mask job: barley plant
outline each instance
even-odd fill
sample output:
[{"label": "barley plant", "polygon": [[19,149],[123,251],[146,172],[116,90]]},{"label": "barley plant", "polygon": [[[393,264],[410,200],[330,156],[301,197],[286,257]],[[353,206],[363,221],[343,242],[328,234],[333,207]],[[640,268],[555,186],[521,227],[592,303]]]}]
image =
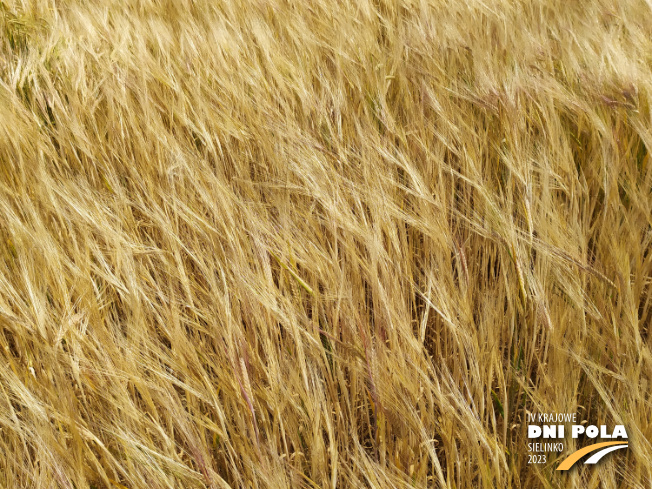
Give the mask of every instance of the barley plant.
[{"label": "barley plant", "polygon": [[[0,487],[88,489],[245,488],[652,488],[652,115],[652,2],[645,0],[4,0],[0,1]],[[545,464],[528,464],[527,413],[576,412],[579,421],[627,428],[629,447],[592,466],[580,464],[565,473],[555,470],[561,460],[587,441],[566,439],[563,453],[549,453]]]}]

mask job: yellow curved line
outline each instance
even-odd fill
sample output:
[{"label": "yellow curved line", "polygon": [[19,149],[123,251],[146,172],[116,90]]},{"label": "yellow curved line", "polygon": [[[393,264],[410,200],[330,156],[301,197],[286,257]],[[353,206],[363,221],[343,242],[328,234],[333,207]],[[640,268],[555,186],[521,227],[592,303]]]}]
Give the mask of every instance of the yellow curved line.
[{"label": "yellow curved line", "polygon": [[605,447],[616,445],[625,445],[628,443],[620,441],[621,442],[607,442],[599,443],[585,447],[573,453],[568,457],[560,464],[556,470],[560,471],[564,471],[569,469],[581,458],[587,454]]}]

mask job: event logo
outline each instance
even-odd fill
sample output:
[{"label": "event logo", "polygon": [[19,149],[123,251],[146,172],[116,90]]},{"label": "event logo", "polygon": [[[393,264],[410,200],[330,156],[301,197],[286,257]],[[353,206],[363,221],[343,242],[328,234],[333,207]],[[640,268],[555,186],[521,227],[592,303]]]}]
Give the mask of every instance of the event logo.
[{"label": "event logo", "polygon": [[[590,455],[583,464],[596,464],[605,456],[614,451],[628,447],[628,435],[623,425],[617,425],[611,430],[605,425],[591,425],[577,424],[577,413],[540,413],[536,415],[528,412],[528,439],[533,441],[528,443],[529,458],[527,463],[547,463],[547,452],[563,452],[565,436],[569,431],[572,439],[584,438],[617,439],[620,441],[605,441],[589,445],[577,450],[564,459],[557,468],[558,472],[568,470],[584,457]],[[570,424],[570,430],[565,429]]]}]

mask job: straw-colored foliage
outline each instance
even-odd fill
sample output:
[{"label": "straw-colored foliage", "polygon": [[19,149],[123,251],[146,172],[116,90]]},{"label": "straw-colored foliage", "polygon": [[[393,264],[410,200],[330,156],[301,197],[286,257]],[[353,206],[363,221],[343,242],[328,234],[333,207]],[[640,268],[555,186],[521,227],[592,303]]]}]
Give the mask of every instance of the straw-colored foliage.
[{"label": "straw-colored foliage", "polygon": [[[228,0],[0,0],[0,486],[4,488],[518,488],[649,488],[652,477],[652,277],[652,3],[642,0],[425,1]],[[586,442],[567,439],[564,454],[549,453],[546,464],[528,464],[526,412],[570,412],[592,424],[625,425],[631,448],[565,473],[554,471],[563,457]]]}]

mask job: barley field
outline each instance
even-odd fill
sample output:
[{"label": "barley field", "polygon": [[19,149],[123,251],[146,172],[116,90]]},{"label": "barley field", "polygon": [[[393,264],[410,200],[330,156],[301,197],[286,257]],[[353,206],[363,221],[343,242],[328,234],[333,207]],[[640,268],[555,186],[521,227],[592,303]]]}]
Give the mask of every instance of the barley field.
[{"label": "barley field", "polygon": [[[0,0],[0,487],[45,489],[282,488],[652,488],[652,137],[652,3],[648,0],[354,0]],[[630,445],[597,463],[556,471],[564,457],[595,439],[565,437],[563,452],[549,452],[545,463],[529,463],[528,413],[573,413],[586,425],[625,426]]]}]

